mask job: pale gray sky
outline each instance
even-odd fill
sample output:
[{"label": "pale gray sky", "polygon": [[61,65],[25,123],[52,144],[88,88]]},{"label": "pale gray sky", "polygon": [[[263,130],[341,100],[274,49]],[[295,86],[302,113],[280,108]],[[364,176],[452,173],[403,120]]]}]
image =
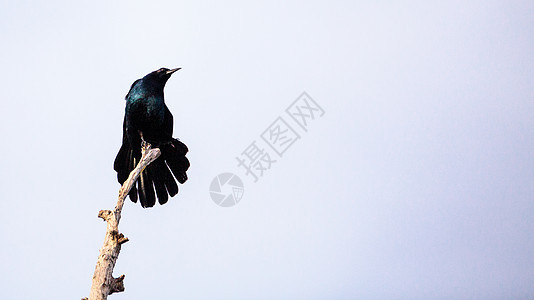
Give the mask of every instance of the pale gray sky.
[{"label": "pale gray sky", "polygon": [[[105,224],[96,218],[98,210],[114,207],[118,186],[112,164],[121,142],[124,97],[133,81],[160,67],[183,67],[166,84],[166,102],[175,116],[175,134],[190,147],[190,179],[167,204],[148,209],[126,202],[120,229],[131,241],[123,246],[114,274],[126,274],[126,291],[109,299],[525,299],[534,297],[534,4],[530,1],[387,1],[369,2],[347,1],[143,1],[0,1],[2,103],[0,188],[3,207],[0,211],[0,285],[3,299],[78,299],[88,295],[95,263],[104,238]],[[312,123],[308,131],[255,183],[239,169],[235,158],[271,124],[305,90],[326,112]],[[245,184],[245,196],[235,207],[221,208],[211,200],[208,190],[213,177],[226,171],[239,175]]]}]

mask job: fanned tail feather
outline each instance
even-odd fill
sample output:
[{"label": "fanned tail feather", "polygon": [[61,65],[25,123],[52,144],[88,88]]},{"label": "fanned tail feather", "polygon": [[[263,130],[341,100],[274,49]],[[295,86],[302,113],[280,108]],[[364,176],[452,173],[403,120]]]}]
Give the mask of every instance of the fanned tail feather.
[{"label": "fanned tail feather", "polygon": [[185,155],[189,151],[186,145],[177,139],[173,139],[170,143],[165,145],[161,148],[162,152],[162,156],[165,161],[178,181],[178,182],[183,183],[187,180],[187,176],[186,172],[190,165],[189,161]]},{"label": "fanned tail feather", "polygon": [[[179,190],[176,180],[180,183],[184,183],[187,179],[186,172],[191,165],[185,155],[189,151],[186,145],[176,139],[172,139],[171,141],[160,146],[161,156],[149,165],[141,174],[137,182],[137,189],[134,184],[129,194],[131,201],[137,202],[138,195],[141,203],[142,207],[154,207],[157,195],[159,204],[165,204],[168,200],[168,196],[174,197]],[[140,159],[126,141],[121,147],[114,163],[114,168],[117,172],[117,177],[120,184],[124,183],[128,177],[130,172],[134,169]]]},{"label": "fanned tail feather", "polygon": [[139,197],[142,207],[147,208],[145,207],[150,207],[154,206],[156,200],[155,198],[155,194],[154,190],[152,177],[151,177],[149,172],[145,169],[141,174],[137,182],[138,188]]}]

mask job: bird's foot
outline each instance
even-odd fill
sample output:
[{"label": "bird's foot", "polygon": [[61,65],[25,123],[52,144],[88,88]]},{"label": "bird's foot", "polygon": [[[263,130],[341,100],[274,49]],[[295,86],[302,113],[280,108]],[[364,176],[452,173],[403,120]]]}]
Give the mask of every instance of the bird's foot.
[{"label": "bird's foot", "polygon": [[148,151],[152,148],[150,143],[149,143],[144,140],[142,140],[141,145],[141,149],[142,155]]},{"label": "bird's foot", "polygon": [[143,133],[140,131],[138,131],[140,136],[141,142],[141,146],[142,150],[149,150],[146,148],[150,146],[150,144],[146,141],[145,140],[143,136]]}]

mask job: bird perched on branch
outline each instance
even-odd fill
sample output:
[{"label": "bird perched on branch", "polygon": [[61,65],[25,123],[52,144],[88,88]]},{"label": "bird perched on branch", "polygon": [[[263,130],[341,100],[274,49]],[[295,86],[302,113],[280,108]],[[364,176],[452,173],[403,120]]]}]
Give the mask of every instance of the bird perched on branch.
[{"label": "bird perched on branch", "polygon": [[114,166],[119,183],[124,183],[141,158],[141,144],[143,140],[161,150],[161,156],[145,168],[137,182],[137,189],[134,185],[129,194],[130,199],[135,203],[139,197],[142,208],[155,206],[156,194],[160,204],[167,203],[169,194],[172,197],[178,193],[178,186],[176,182],[183,183],[187,180],[186,172],[190,165],[185,155],[188,151],[187,146],[177,139],[173,139],[173,116],[165,104],[164,99],[164,86],[173,73],[181,68],[171,69],[161,68],[134,82],[125,98],[126,102],[125,114],[123,126],[123,138],[122,145],[115,159]]}]

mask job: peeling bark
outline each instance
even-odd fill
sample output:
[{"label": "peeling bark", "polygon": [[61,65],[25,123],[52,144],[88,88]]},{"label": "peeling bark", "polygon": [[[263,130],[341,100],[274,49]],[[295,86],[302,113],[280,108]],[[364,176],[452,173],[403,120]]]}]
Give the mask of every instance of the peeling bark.
[{"label": "peeling bark", "polygon": [[161,153],[159,149],[151,149],[151,145],[147,143],[143,143],[142,148],[142,156],[139,163],[126,180],[119,191],[118,201],[114,210],[102,210],[98,213],[98,217],[103,219],[107,224],[105,239],[99,255],[92,280],[92,285],[89,298],[83,298],[90,300],[102,300],[107,299],[107,296],[113,293],[124,291],[124,274],[115,279],[112,275],[114,267],[121,249],[121,245],[127,242],[128,238],[118,231],[118,225],[121,218],[121,214],[125,199],[141,173],[148,165],[159,157]]}]

